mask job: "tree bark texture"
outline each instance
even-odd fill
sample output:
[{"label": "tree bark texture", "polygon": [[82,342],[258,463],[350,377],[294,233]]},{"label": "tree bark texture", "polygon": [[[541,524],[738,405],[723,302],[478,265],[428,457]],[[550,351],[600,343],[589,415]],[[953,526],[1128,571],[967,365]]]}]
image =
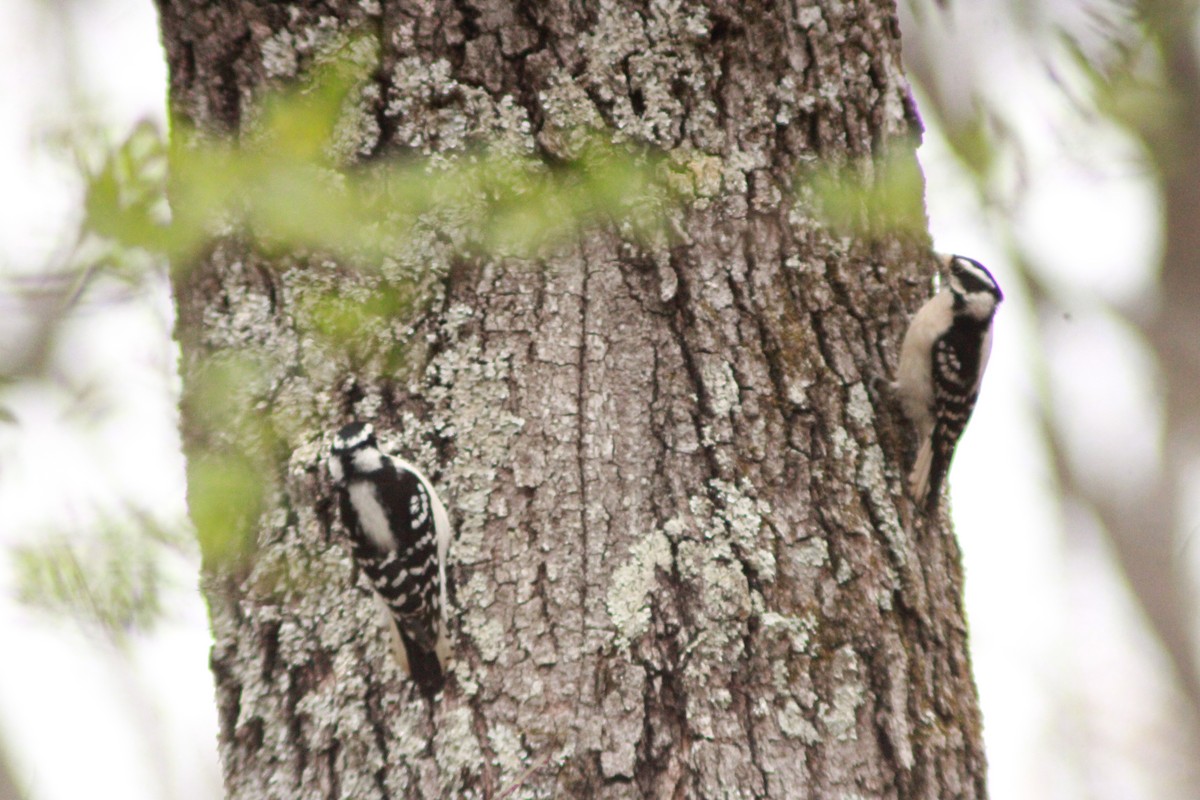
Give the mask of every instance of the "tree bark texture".
[{"label": "tree bark texture", "polygon": [[[891,373],[906,317],[925,296],[929,243],[888,235],[868,243],[833,234],[819,223],[796,177],[808,163],[878,157],[888,148],[914,148],[918,125],[900,67],[896,12],[887,2],[568,2],[335,0],[292,4],[159,0],[174,118],[235,136],[248,125],[256,97],[295,76],[335,34],[357,32],[378,40],[379,67],[347,115],[357,157],[455,153],[480,140],[555,159],[577,126],[600,126],[661,149],[689,148],[688,177],[701,201],[677,213],[672,244],[631,244],[613,230],[597,232],[539,262],[456,257],[436,230],[369,276],[309,257],[266,261],[238,242],[224,239],[176,282],[186,398],[199,373],[232,354],[254,353],[265,367],[246,391],[279,432],[291,457],[260,523],[251,566],[207,573],[223,764],[230,798],[354,797],[972,798],[986,795],[980,719],[967,651],[958,547],[944,520],[908,523],[902,493],[904,425],[871,386]],[[369,420],[433,477],[457,527],[451,555],[455,664],[445,696],[429,704],[388,663],[385,633],[341,542],[320,465],[321,435],[353,416]],[[306,336],[295,312],[310,294],[331,288],[365,299],[390,271],[425,273],[426,310],[412,326],[364,330],[355,353],[326,352]],[[188,446],[238,434],[202,428],[190,407],[184,418]],[[267,590],[281,571],[305,576]],[[402,344],[403,366],[379,355]]]}]

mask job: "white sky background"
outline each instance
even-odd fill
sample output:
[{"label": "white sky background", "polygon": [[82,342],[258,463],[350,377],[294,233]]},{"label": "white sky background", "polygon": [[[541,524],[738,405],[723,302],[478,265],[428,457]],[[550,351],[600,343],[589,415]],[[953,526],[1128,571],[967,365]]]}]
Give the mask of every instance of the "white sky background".
[{"label": "white sky background", "polygon": [[[1158,655],[1142,630],[1091,520],[1080,512],[1058,510],[1031,406],[1035,388],[1026,366],[1033,343],[1031,311],[1010,277],[1006,250],[935,131],[929,131],[921,155],[928,182],[928,207],[937,248],[974,256],[990,266],[1007,292],[985,389],[956,461],[952,482],[958,534],[964,552],[974,668],[982,699],[993,798],[1152,798],[1171,776],[1154,744],[1167,734]],[[34,800],[71,800],[88,796],[192,800],[221,796],[206,616],[195,586],[196,557],[179,558],[169,565],[176,584],[165,623],[125,654],[83,635],[76,625],[29,611],[13,603],[8,559],[0,555],[0,728],[21,782]],[[994,3],[962,3],[952,30],[905,29],[962,71],[961,77],[1004,76],[993,95],[1020,99],[1009,112],[1027,134],[1036,163],[1017,233],[1047,274],[1077,301],[1055,330],[1055,385],[1085,408],[1081,430],[1134,426],[1125,442],[1142,440],[1156,408],[1150,374],[1134,339],[1100,310],[1095,298],[1130,303],[1144,294],[1157,246],[1153,189],[1130,168],[1121,138],[1084,129],[1063,137],[1061,100]],[[123,497],[170,525],[183,515],[183,474],[175,428],[174,361],[167,290],[161,283],[156,293],[133,302],[92,303],[61,345],[79,383],[95,386],[102,411],[82,420],[65,394],[46,389],[23,392],[12,401],[20,425],[0,427],[0,547],[62,527],[85,525],[95,503],[114,511],[111,497]],[[15,331],[2,289],[5,276],[35,270],[59,253],[78,222],[79,197],[70,171],[36,145],[44,134],[88,115],[122,138],[139,118],[164,119],[165,72],[153,7],[149,0],[94,0],[67,4],[71,38],[46,20],[44,0],[8,0],[0,8],[0,295],[0,344]],[[1098,465],[1127,463],[1093,447],[1081,455]],[[1075,3],[1048,4],[1046,14],[1070,12]],[[1103,383],[1088,385],[1085,375],[1099,372]],[[1094,480],[1114,480],[1101,466]]]},{"label": "white sky background", "polygon": [[[173,556],[164,564],[173,588],[166,596],[166,618],[151,637],[136,639],[126,652],[83,632],[77,625],[16,605],[9,553],[0,550],[0,731],[16,778],[34,800],[90,797],[179,800],[221,797],[216,754],[216,714],[208,662],[209,637],[205,609],[196,589],[198,557]],[[3,397],[19,425],[0,425],[0,547],[87,525],[97,512],[120,513],[122,499],[151,512],[160,523],[177,526],[184,515],[184,486],[174,404],[175,349],[170,340],[171,312],[165,280],[152,291],[123,302],[114,290],[92,294],[58,346],[60,361],[71,365],[70,385],[88,394],[81,405],[67,392],[39,385]],[[94,0],[66,4],[60,17],[45,0],[6,0],[0,6],[0,346],[6,350],[23,329],[5,285],[14,274],[29,274],[61,259],[81,216],[80,190],[67,156],[49,152],[43,141],[73,124],[100,123],[118,140],[140,119],[165,120],[166,75],[153,6],[148,0]]]}]

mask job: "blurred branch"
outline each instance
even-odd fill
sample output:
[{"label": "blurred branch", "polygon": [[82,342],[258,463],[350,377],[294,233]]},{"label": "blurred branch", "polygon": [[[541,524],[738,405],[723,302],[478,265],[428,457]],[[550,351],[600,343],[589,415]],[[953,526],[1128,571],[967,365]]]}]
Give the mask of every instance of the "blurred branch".
[{"label": "blurred branch", "polygon": [[[1169,658],[1177,684],[1188,702],[1193,746],[1200,745],[1200,663],[1197,659],[1195,585],[1178,556],[1185,535],[1182,516],[1186,470],[1200,458],[1200,243],[1200,77],[1196,40],[1197,4],[1191,0],[1144,0],[1131,5],[1146,47],[1158,54],[1156,70],[1129,60],[1123,64],[1129,72],[1108,78],[1098,67],[1088,74],[1100,108],[1142,142],[1147,157],[1157,169],[1164,216],[1164,244],[1157,309],[1137,322],[1156,355],[1165,396],[1162,460],[1144,493],[1134,503],[1084,488],[1064,455],[1059,425],[1047,425],[1058,471],[1066,489],[1095,509],[1109,534],[1122,569],[1140,605]],[[1144,101],[1131,107],[1143,113],[1129,113],[1131,106],[1124,102],[1132,87],[1142,97],[1152,97],[1160,113],[1147,113]],[[1045,293],[1036,290],[1034,296],[1044,301]]]},{"label": "blurred branch", "polygon": [[147,515],[134,513],[130,521],[101,523],[100,535],[83,539],[65,534],[44,538],[36,543],[12,548],[13,563],[18,599],[25,604],[53,613],[66,614],[100,632],[115,645],[122,646],[132,632],[149,630],[159,619],[161,610],[163,548],[179,547],[180,539],[155,524]]},{"label": "blurred branch", "polygon": [[[1186,570],[1180,569],[1176,559],[1179,501],[1177,475],[1165,462],[1136,502],[1122,502],[1122,497],[1087,488],[1069,457],[1064,427],[1055,414],[1046,359],[1038,356],[1033,362],[1040,377],[1038,415],[1057,481],[1065,497],[1075,499],[1095,512],[1113,544],[1119,567],[1152,630],[1163,647],[1172,669],[1174,682],[1190,705],[1182,721],[1192,733],[1194,743],[1200,744],[1200,669],[1193,644],[1193,604],[1190,598],[1192,589]],[[1051,318],[1059,307],[1035,272],[1018,260],[1016,272],[1040,319]]]},{"label": "blurred branch", "polygon": [[12,773],[6,748],[0,747],[0,800],[27,800],[27,796],[19,787]]},{"label": "blurred branch", "polygon": [[1147,30],[1163,54],[1163,80],[1174,111],[1169,126],[1150,120],[1135,120],[1130,129],[1142,139],[1160,172],[1163,194],[1165,244],[1160,276],[1161,290],[1157,312],[1143,325],[1147,336],[1159,354],[1167,387],[1167,471],[1178,479],[1186,465],[1200,456],[1200,312],[1200,198],[1200,55],[1196,47],[1197,3],[1184,0],[1146,0],[1144,8]]}]

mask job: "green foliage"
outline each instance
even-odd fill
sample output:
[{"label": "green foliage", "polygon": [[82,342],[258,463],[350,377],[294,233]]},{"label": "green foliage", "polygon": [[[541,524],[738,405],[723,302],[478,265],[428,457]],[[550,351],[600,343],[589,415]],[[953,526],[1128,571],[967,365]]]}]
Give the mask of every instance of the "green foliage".
[{"label": "green foliage", "polygon": [[[664,209],[669,197],[656,175],[659,158],[593,139],[578,159],[553,168],[537,160],[484,148],[437,166],[423,162],[382,163],[355,169],[337,169],[322,157],[313,158],[309,128],[280,110],[264,123],[280,125],[279,131],[268,131],[248,146],[234,147],[219,143],[177,148],[172,160],[174,224],[164,231],[168,255],[183,262],[220,227],[233,225],[252,234],[261,244],[331,253],[351,263],[374,264],[403,247],[423,217],[453,218],[470,237],[463,244],[471,251],[529,256],[568,239],[583,227],[610,222],[634,222],[633,211],[644,208]],[[637,233],[651,233],[656,216],[637,216]],[[128,242],[137,244],[151,237],[135,234]]]},{"label": "green foliage", "polygon": [[84,230],[102,238],[118,242],[125,248],[138,248],[155,251],[163,249],[169,244],[165,235],[167,218],[166,201],[166,147],[158,128],[144,121],[136,127],[127,138],[105,155],[100,165],[88,177],[84,206],[85,213]]},{"label": "green foliage", "polygon": [[188,471],[189,511],[205,562],[208,566],[243,564],[253,549],[255,526],[264,506],[265,482],[261,467],[243,456],[231,454],[223,455],[210,452],[192,458]]},{"label": "green foliage", "polygon": [[994,173],[1000,160],[1001,143],[1012,134],[1004,128],[1004,122],[996,115],[977,105],[973,114],[961,119],[952,120],[953,129],[947,132],[947,142],[963,167],[979,182],[986,182],[995,178]]},{"label": "green foliage", "polygon": [[[268,250],[321,252],[368,270],[406,245],[422,220],[452,221],[463,234],[460,247],[471,254],[535,257],[595,226],[614,225],[626,236],[646,238],[666,235],[665,213],[695,200],[699,189],[679,176],[710,156],[663,153],[615,139],[604,131],[570,131],[571,157],[551,160],[486,145],[433,160],[410,159],[347,163],[339,156],[338,125],[368,74],[361,58],[330,59],[297,87],[266,97],[252,125],[239,141],[210,137],[177,125],[170,150],[171,221],[162,216],[166,185],[161,164],[168,147],[154,130],[140,126],[91,178],[88,200],[88,229],[123,245],[169,256],[175,265],[187,265],[213,236],[237,232]],[[893,156],[802,176],[799,185],[814,194],[834,224],[882,234],[888,230],[924,229],[921,176],[914,158],[898,148]],[[356,49],[353,41],[341,49],[342,54]]]},{"label": "green foliage", "polygon": [[618,145],[599,132],[575,134],[575,157],[553,164],[486,146],[445,159],[340,163],[337,125],[358,84],[366,79],[362,67],[347,61],[333,61],[296,89],[267,97],[250,131],[239,141],[213,138],[176,126],[170,153],[171,222],[162,217],[166,185],[161,168],[167,145],[153,128],[139,127],[89,179],[87,229],[129,248],[141,248],[167,256],[177,265],[189,263],[212,236],[237,230],[267,249],[320,251],[361,266],[374,264],[403,247],[422,218],[453,219],[469,235],[462,245],[473,252],[532,256],[577,234],[583,227],[617,223],[635,236],[658,232],[661,212],[679,199],[664,179],[662,156],[628,144]]},{"label": "green foliage", "polygon": [[[313,333],[328,346],[341,349],[348,353],[351,365],[361,363],[375,354],[380,342],[377,332],[389,326],[400,324],[413,317],[421,299],[419,286],[411,282],[375,286],[366,298],[354,298],[334,293],[322,295],[312,294],[301,299],[297,315],[298,324],[303,330]],[[390,340],[392,347],[384,356],[384,372],[395,375],[404,365],[406,339],[397,335]]]},{"label": "green foliage", "polygon": [[268,366],[246,351],[208,359],[193,375],[185,394],[186,417],[193,429],[200,432],[201,447],[190,455],[188,470],[188,505],[203,559],[207,565],[240,563],[252,553],[255,527],[273,481],[283,445],[275,431],[276,420],[264,409],[262,398],[269,396]]},{"label": "green foliage", "polygon": [[86,540],[59,534],[37,544],[15,547],[12,552],[18,599],[31,606],[53,613],[69,613],[88,627],[119,643],[130,633],[150,629],[161,613],[161,593],[163,586],[161,544],[165,543],[162,532],[142,525],[134,526],[109,522],[96,535]]},{"label": "green foliage", "polygon": [[208,359],[194,374],[184,401],[190,420],[202,430],[219,431],[224,438],[246,445],[253,444],[260,449],[269,450],[273,436],[263,424],[263,417],[250,405],[254,398],[263,396],[268,392],[267,376],[270,366],[248,352],[241,352]]},{"label": "green foliage", "polygon": [[924,181],[913,152],[895,148],[884,159],[872,161],[857,161],[841,166],[825,166],[816,171],[810,183],[817,205],[826,224],[844,234],[864,239],[873,239],[896,235],[925,236],[927,229],[924,207]]}]

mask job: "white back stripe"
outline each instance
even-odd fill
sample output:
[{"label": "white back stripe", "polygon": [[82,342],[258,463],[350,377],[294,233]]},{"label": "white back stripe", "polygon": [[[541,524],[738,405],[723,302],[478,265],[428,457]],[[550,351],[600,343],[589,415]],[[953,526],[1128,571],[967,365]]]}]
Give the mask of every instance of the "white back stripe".
[{"label": "white back stripe", "polygon": [[349,498],[364,532],[382,550],[393,550],[395,546],[386,514],[377,496],[374,486],[370,481],[352,481],[348,488]]}]

